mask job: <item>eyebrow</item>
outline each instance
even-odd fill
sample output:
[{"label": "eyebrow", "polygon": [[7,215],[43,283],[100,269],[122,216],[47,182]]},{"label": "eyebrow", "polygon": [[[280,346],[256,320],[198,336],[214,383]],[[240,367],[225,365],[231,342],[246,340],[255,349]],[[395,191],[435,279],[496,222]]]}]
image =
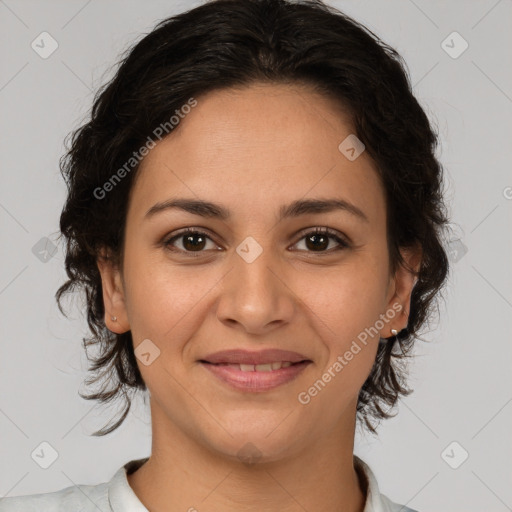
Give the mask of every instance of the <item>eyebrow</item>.
[{"label": "eyebrow", "polygon": [[[359,208],[346,200],[337,198],[330,199],[319,199],[297,200],[288,205],[281,206],[279,210],[279,220],[302,216],[300,215],[326,213],[338,210],[345,211],[367,223],[370,221],[365,213]],[[231,212],[226,208],[219,204],[203,200],[183,198],[172,199],[157,203],[150,208],[146,213],[144,219],[151,218],[161,212],[173,209],[179,209],[186,212],[203,217],[210,218],[216,218],[225,221],[231,218]]]}]

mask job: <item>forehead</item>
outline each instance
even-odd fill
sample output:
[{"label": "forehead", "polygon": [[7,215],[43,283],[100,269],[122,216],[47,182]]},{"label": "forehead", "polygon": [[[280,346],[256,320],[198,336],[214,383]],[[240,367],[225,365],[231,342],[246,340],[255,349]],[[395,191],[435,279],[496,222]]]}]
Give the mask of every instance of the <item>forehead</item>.
[{"label": "forehead", "polygon": [[338,102],[300,86],[256,84],[244,88],[218,90],[197,98],[197,104],[180,122],[179,128],[157,143],[141,163],[132,193],[134,210],[141,217],[154,203],[174,197],[192,196],[224,204],[242,215],[251,211],[263,211],[302,198],[325,197],[340,197],[357,204],[369,217],[381,215],[384,204],[383,191],[373,162],[365,152],[352,162],[341,153],[338,145],[354,132],[349,117]]}]

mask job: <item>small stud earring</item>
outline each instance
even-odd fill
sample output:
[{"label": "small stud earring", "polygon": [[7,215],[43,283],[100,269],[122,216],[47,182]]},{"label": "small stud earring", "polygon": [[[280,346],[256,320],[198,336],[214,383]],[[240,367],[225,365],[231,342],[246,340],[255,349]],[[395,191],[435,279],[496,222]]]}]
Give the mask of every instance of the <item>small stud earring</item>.
[{"label": "small stud earring", "polygon": [[391,329],[391,332],[393,336],[396,336],[398,333],[399,332],[395,329]]},{"label": "small stud earring", "polygon": [[111,320],[115,322],[116,320],[117,322],[117,317],[115,316],[111,316]]}]

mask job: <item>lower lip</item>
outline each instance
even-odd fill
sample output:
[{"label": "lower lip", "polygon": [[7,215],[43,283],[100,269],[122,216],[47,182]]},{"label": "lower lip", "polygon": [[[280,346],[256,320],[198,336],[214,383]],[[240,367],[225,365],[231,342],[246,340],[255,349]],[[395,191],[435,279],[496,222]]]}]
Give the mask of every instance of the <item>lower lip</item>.
[{"label": "lower lip", "polygon": [[218,378],[236,389],[249,392],[260,392],[270,390],[294,380],[310,363],[310,361],[306,361],[293,364],[291,366],[267,372],[255,371],[242,371],[231,366],[201,362],[202,366],[212,373]]}]

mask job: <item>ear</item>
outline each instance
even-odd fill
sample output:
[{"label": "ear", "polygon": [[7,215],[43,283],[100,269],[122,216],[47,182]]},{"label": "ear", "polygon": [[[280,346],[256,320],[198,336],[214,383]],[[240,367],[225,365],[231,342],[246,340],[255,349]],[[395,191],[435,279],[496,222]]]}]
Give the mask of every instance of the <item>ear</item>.
[{"label": "ear", "polygon": [[395,328],[398,332],[407,327],[410,308],[411,297],[414,286],[417,281],[417,277],[410,269],[418,273],[421,265],[422,251],[420,246],[407,248],[402,248],[400,252],[405,262],[405,265],[400,265],[391,279],[388,288],[386,311],[396,311],[397,313],[383,328],[380,334],[382,338],[387,338],[394,335],[390,331]]},{"label": "ear", "polygon": [[[105,313],[105,323],[108,329],[114,333],[121,334],[129,330],[130,326],[128,320],[122,279],[120,271],[107,250],[102,249],[97,259],[97,265],[100,272],[102,283],[102,290]],[[116,316],[116,321],[111,319]]]}]

